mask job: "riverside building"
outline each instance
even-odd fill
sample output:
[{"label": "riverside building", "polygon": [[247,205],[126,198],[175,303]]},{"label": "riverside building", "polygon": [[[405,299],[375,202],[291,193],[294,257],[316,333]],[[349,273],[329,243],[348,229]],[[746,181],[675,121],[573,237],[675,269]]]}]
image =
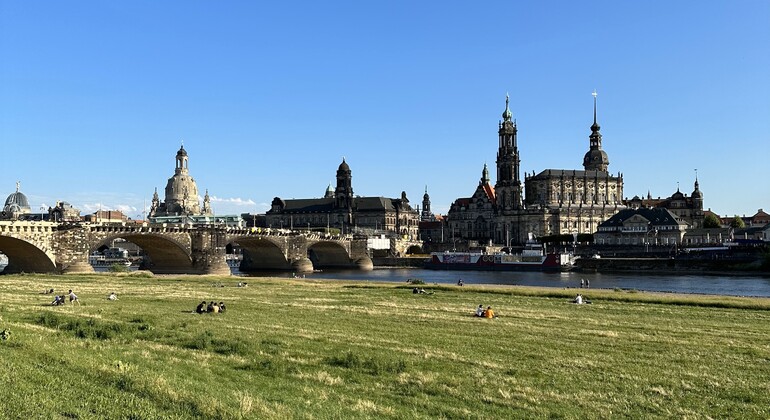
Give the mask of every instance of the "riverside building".
[{"label": "riverside building", "polygon": [[518,127],[509,108],[509,98],[506,96],[506,106],[498,126],[497,178],[493,187],[485,164],[478,187],[471,197],[457,199],[451,206],[447,216],[450,238],[476,241],[480,244],[497,244],[508,245],[525,243],[530,232],[536,237],[567,234],[590,234],[596,231],[599,224],[626,207],[623,202],[623,174],[611,175],[608,170],[609,160],[607,153],[602,149],[602,137],[597,119],[597,101],[594,93],[594,117],[589,138],[589,149],[583,157],[583,169],[546,169],[537,174],[525,175],[523,183],[520,177],[520,158],[517,141]]}]

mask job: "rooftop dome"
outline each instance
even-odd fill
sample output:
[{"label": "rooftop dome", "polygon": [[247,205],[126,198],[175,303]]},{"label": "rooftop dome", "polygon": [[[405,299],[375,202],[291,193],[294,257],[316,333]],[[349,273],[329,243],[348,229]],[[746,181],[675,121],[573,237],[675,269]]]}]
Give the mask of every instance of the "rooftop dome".
[{"label": "rooftop dome", "polygon": [[602,170],[606,170],[606,168],[609,164],[608,154],[604,150],[598,149],[590,149],[584,156],[584,167],[589,168],[604,168]]},{"label": "rooftop dome", "polygon": [[338,170],[340,170],[349,171],[350,169],[349,165],[346,162],[344,158],[343,157],[343,162],[339,165]]},{"label": "rooftop dome", "polygon": [[24,194],[19,191],[19,185],[17,182],[17,187],[16,191],[8,196],[5,203],[3,210],[4,212],[17,213],[24,212],[22,213],[27,213],[32,212],[27,198]]},{"label": "rooftop dome", "polygon": [[182,145],[177,153],[177,156],[186,156],[188,155],[186,151]]}]

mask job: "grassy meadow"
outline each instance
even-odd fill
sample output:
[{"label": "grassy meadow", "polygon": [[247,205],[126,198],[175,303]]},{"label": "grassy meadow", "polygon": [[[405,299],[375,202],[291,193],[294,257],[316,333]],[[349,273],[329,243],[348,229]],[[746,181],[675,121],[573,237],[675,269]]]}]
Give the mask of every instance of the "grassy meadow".
[{"label": "grassy meadow", "polygon": [[[59,276],[29,275],[0,275],[0,330],[8,332],[0,343],[0,417],[5,418],[484,418],[770,418],[770,299],[666,295],[607,290],[586,293],[592,305],[568,304],[577,290],[515,287],[421,286],[433,294],[413,294],[409,284],[247,278],[249,287],[236,287],[239,278],[114,275]],[[81,305],[50,306],[53,296],[40,293],[50,288],[61,294],[72,288],[80,297]],[[221,314],[195,314],[194,307],[203,300],[225,301],[228,312]],[[491,305],[500,317],[489,320],[471,316],[478,304]],[[112,302],[105,297],[114,290],[120,299]]]}]

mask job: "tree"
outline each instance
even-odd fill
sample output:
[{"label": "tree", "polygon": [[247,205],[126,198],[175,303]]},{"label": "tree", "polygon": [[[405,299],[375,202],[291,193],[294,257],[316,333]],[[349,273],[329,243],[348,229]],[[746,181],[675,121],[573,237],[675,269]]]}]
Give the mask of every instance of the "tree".
[{"label": "tree", "polygon": [[719,218],[714,214],[713,213],[709,213],[705,216],[703,226],[705,228],[717,228],[721,227],[721,222]]},{"label": "tree", "polygon": [[734,228],[744,228],[745,224],[743,220],[740,216],[736,215],[735,215],[733,219],[730,223],[730,226]]}]

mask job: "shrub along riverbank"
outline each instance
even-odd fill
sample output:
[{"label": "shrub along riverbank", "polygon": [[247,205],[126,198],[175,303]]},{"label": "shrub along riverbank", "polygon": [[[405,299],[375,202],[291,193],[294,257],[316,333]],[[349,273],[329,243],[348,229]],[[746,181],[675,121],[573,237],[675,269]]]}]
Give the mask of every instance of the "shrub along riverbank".
[{"label": "shrub along riverbank", "polygon": [[[411,285],[350,282],[247,278],[248,287],[236,287],[243,278],[173,277],[146,278],[123,275],[62,276],[0,276],[0,331],[8,330],[7,339],[0,341],[1,372],[0,407],[1,417],[154,418],[160,417],[243,418],[303,417],[322,418],[390,417],[394,418],[655,417],[769,417],[770,410],[770,299],[758,299],[637,293],[625,291],[585,291],[592,305],[569,304],[576,290],[513,287],[421,286],[433,294],[413,294]],[[52,287],[59,295],[73,288],[82,305],[49,306],[53,296],[40,293]],[[225,301],[227,312],[219,314],[194,314],[200,301]],[[489,320],[471,316],[477,305],[492,306],[500,317]],[[106,299],[114,290],[119,300]]]}]

